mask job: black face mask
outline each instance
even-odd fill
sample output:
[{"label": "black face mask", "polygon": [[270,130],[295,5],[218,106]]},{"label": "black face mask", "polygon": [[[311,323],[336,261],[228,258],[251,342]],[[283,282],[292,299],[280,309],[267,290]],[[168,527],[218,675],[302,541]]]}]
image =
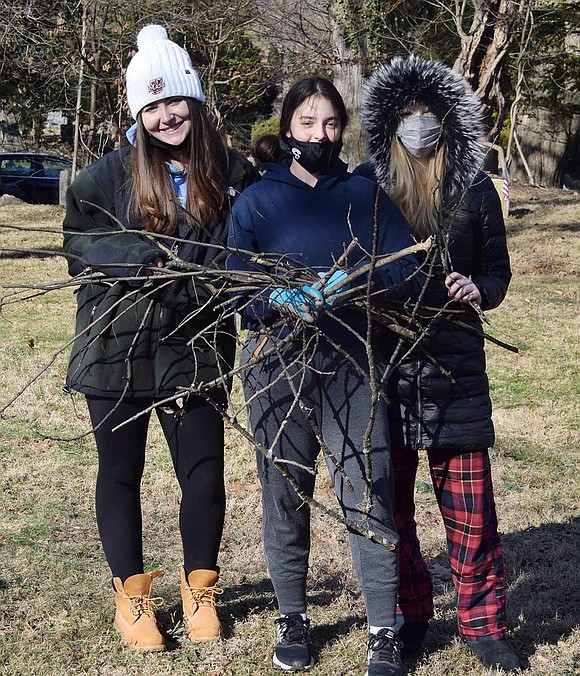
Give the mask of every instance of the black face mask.
[{"label": "black face mask", "polygon": [[280,146],[294,158],[296,162],[309,172],[313,174],[319,173],[329,168],[340,153],[342,146],[342,139],[335,142],[328,141],[318,142],[304,142],[298,141],[293,137],[280,137]]},{"label": "black face mask", "polygon": [[170,152],[178,152],[189,149],[190,139],[188,138],[178,145],[173,145],[160,140],[150,134],[148,138],[150,145],[151,145]]}]

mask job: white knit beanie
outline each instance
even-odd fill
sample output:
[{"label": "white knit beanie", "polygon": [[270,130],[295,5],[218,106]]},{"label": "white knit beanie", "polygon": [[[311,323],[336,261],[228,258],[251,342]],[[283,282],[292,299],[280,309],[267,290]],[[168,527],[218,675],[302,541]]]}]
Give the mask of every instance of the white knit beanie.
[{"label": "white knit beanie", "polygon": [[126,70],[126,84],[128,103],[132,115],[135,120],[140,110],[152,102],[171,97],[191,97],[203,103],[205,99],[199,77],[192,65],[191,59],[186,51],[175,43],[169,40],[166,30],[161,26],[152,24],[141,29],[137,37],[138,52],[133,56]]}]

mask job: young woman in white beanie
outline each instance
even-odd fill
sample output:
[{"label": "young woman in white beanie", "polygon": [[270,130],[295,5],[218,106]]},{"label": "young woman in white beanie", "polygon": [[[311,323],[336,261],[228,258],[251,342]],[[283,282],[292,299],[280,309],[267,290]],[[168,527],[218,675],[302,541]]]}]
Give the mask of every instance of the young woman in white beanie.
[{"label": "young woman in white beanie", "polygon": [[[168,249],[185,261],[209,268],[220,267],[227,230],[227,220],[234,195],[259,178],[249,162],[227,148],[205,112],[202,85],[186,51],[168,39],[164,28],[151,24],[138,34],[138,50],[127,67],[127,99],[135,124],[128,134],[132,146],[110,153],[79,173],[68,192],[64,231],[64,249],[69,258],[69,273],[81,279],[88,273],[103,273],[79,286],[76,335],[67,374],[67,387],[85,394],[95,436],[99,462],[96,492],[96,515],[103,548],[113,576],[116,609],[115,624],[125,643],[140,651],[163,651],[166,642],[156,623],[155,609],[160,601],[151,595],[152,582],[162,571],[144,572],[140,489],[150,413],[144,413],[152,405],[182,388],[215,381],[232,367],[235,349],[234,320],[221,318],[215,307],[223,300],[215,290],[188,277],[163,281]],[[222,533],[225,508],[223,469],[223,419],[216,407],[200,396],[188,395],[174,405],[156,409],[182,493],[179,518],[184,561],[181,571],[181,592],[188,639],[198,642],[216,640],[222,633],[215,606],[218,575],[217,557]],[[218,407],[226,401],[226,382],[209,392]]]}]

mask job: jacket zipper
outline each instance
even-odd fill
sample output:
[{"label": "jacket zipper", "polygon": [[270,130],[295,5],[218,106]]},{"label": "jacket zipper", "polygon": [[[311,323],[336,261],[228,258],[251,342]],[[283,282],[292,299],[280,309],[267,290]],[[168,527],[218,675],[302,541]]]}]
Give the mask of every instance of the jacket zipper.
[{"label": "jacket zipper", "polygon": [[96,312],[97,308],[97,307],[96,303],[92,308],[91,310],[87,327],[85,330],[85,336],[89,336],[91,331],[93,328],[92,326]]}]

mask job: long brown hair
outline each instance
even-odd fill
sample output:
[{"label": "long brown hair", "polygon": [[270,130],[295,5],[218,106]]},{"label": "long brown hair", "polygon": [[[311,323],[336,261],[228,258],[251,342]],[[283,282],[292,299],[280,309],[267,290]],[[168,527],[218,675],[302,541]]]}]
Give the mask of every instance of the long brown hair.
[{"label": "long brown hair", "polygon": [[187,167],[187,194],[185,212],[177,203],[174,188],[165,164],[169,157],[167,152],[149,142],[149,133],[145,130],[140,113],[137,118],[138,126],[132,166],[132,185],[129,204],[129,212],[145,220],[147,230],[163,234],[172,234],[180,218],[191,228],[217,223],[224,200],[227,178],[227,150],[224,141],[209,119],[202,104],[194,99],[186,97],[191,117],[191,132],[189,149],[185,151],[184,162]]},{"label": "long brown hair", "polygon": [[421,240],[438,231],[442,204],[442,188],[445,168],[444,143],[440,144],[436,151],[426,162],[416,158],[407,152],[396,136],[392,143],[390,163],[390,175],[393,188],[390,195],[405,216],[416,239]]}]

